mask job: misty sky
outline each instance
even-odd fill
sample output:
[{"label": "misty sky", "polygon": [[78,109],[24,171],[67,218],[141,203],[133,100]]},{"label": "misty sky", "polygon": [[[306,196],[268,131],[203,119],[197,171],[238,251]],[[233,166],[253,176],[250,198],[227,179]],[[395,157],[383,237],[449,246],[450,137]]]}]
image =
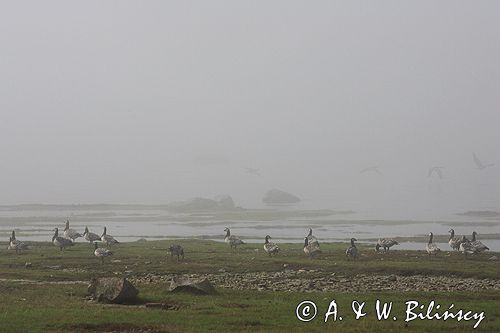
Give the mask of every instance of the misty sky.
[{"label": "misty sky", "polygon": [[[159,203],[199,196],[231,194],[240,205],[257,205],[267,189],[282,188],[327,208],[356,209],[375,204],[389,207],[393,201],[425,209],[436,197],[451,208],[500,207],[500,3],[496,1],[387,1],[383,2],[331,1],[11,1],[0,4],[0,203]],[[430,166],[443,166],[444,180],[426,178]],[[472,151],[486,163],[497,163],[496,167],[476,171]],[[377,165],[384,175],[358,173],[360,169]],[[245,167],[259,168],[263,177],[246,174]]]}]

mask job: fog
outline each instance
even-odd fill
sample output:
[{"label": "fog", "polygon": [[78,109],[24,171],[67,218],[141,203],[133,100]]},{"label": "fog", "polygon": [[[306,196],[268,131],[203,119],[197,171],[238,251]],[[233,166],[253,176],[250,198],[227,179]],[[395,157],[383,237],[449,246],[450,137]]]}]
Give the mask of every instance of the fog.
[{"label": "fog", "polygon": [[[410,217],[421,212],[458,212],[474,209],[500,209],[500,2],[422,1],[407,2],[259,1],[193,1],[187,2],[153,1],[43,1],[9,2],[0,4],[0,185],[0,203],[163,203],[198,196],[232,195],[238,206],[259,207],[264,192],[275,187],[301,196],[304,207],[387,211],[397,209]],[[495,165],[478,171],[472,157],[474,151],[483,163]],[[427,174],[432,166],[443,166],[443,179]],[[359,171],[377,165],[381,173]],[[259,169],[260,176],[246,172],[246,168]]]}]

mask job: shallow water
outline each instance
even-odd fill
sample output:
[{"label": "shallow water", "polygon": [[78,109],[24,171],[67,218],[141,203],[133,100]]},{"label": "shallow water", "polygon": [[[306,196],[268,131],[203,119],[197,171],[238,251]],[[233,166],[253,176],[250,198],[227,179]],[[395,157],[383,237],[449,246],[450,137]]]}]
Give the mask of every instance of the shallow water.
[{"label": "shallow water", "polygon": [[[316,218],[308,218],[282,219],[266,221],[240,220],[236,221],[211,219],[201,215],[195,217],[183,215],[173,215],[164,210],[139,210],[85,211],[65,210],[17,211],[0,211],[0,236],[7,241],[11,231],[15,228],[18,239],[29,241],[50,241],[56,226],[62,232],[66,218],[70,219],[72,228],[82,233],[86,225],[94,233],[101,234],[104,226],[107,226],[108,232],[122,242],[133,241],[141,238],[154,239],[183,238],[199,238],[223,240],[225,226],[231,228],[232,233],[242,237],[249,241],[261,242],[265,235],[271,235],[276,242],[294,242],[301,243],[309,227],[313,228],[315,236],[325,242],[345,241],[353,236],[360,241],[385,237],[408,237],[426,235],[431,231],[437,235],[447,234],[450,228],[454,228],[457,235],[465,235],[469,237],[474,229],[479,235],[479,240],[483,234],[500,234],[500,221],[486,220],[450,214],[444,221],[380,220],[365,220],[366,216],[362,214],[338,215]],[[402,242],[398,249],[424,249],[426,243],[410,242]],[[482,240],[493,251],[500,251],[500,240]],[[449,244],[439,244],[443,250],[449,250]]]}]

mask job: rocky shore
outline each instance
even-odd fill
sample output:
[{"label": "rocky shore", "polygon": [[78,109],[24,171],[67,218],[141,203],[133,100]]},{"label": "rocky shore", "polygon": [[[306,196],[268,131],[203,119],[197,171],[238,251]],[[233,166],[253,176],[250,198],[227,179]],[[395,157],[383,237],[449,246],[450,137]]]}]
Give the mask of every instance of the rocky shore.
[{"label": "rocky shore", "polygon": [[[329,274],[315,270],[288,270],[281,272],[230,273],[222,271],[215,274],[190,274],[184,275],[191,278],[206,278],[217,287],[239,290],[263,290],[294,292],[313,292],[317,291],[330,292],[396,291],[469,291],[489,289],[500,290],[500,280],[492,279],[480,279],[444,276],[426,276],[418,275],[410,276],[388,275],[369,275],[361,274],[353,276],[344,276],[333,273]],[[128,276],[133,283],[168,283],[177,275],[158,275],[150,273],[142,276]]]}]

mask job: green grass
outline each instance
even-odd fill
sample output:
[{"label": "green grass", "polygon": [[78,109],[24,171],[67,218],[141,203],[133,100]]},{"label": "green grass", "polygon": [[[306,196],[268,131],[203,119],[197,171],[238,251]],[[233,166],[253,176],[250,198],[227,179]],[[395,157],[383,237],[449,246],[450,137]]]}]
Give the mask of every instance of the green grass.
[{"label": "green grass", "polygon": [[[346,260],[343,253],[347,244],[322,244],[323,255],[312,260],[304,256],[300,244],[282,244],[279,256],[271,258],[264,254],[260,244],[248,244],[233,252],[226,244],[199,240],[180,240],[186,251],[186,261],[178,263],[165,255],[171,241],[152,241],[121,244],[113,248],[117,262],[107,261],[103,266],[93,255],[93,247],[82,243],[62,253],[49,243],[33,243],[33,249],[19,255],[5,250],[0,250],[0,278],[5,280],[0,282],[0,332],[110,332],[114,331],[143,332],[324,332],[439,332],[443,331],[470,332],[474,322],[440,321],[414,321],[404,326],[404,301],[411,299],[426,303],[432,299],[447,307],[451,303],[455,303],[455,307],[486,312],[486,320],[482,322],[478,332],[500,332],[500,293],[497,289],[478,292],[413,292],[313,293],[221,290],[216,296],[198,296],[169,293],[167,283],[145,284],[137,285],[143,302],[160,302],[179,306],[178,310],[151,309],[140,306],[101,305],[86,301],[86,284],[59,285],[55,284],[24,284],[10,279],[24,279],[40,281],[86,281],[95,276],[121,276],[126,269],[140,275],[152,272],[159,274],[184,273],[212,273],[222,269],[228,272],[282,271],[285,263],[289,269],[318,269],[325,274],[335,273],[346,276],[358,274],[442,275],[499,279],[500,275],[500,264],[487,260],[491,253],[466,259],[457,253],[430,258],[422,251],[396,251],[379,256],[370,248],[361,248],[364,255],[356,262]],[[310,323],[302,323],[295,318],[295,308],[299,302],[306,299],[315,300],[319,309],[318,317]],[[377,298],[394,302],[394,314],[399,321],[378,322],[374,315],[374,303]],[[344,321],[324,323],[321,317],[332,299],[337,300]],[[354,299],[367,302],[368,317],[355,321],[349,303]],[[24,262],[32,262],[32,268],[26,270]],[[61,266],[59,270],[48,266]]]}]

